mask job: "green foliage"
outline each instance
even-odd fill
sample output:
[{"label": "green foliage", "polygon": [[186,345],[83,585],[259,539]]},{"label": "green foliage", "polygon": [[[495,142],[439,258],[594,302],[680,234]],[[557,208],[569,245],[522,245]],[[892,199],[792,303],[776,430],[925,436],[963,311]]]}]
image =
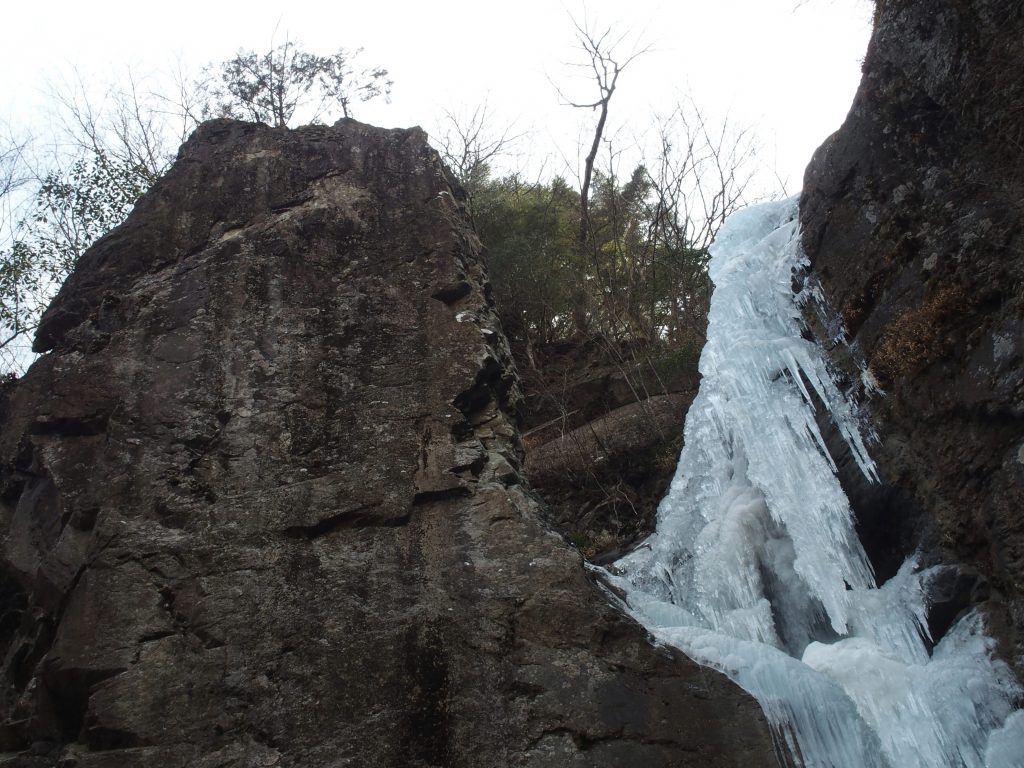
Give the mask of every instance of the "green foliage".
[{"label": "green foliage", "polygon": [[473,179],[477,194],[473,201],[474,219],[482,240],[488,247],[488,263],[499,304],[505,312],[524,324],[533,337],[543,342],[551,341],[568,333],[572,303],[579,288],[579,264],[574,248],[575,231],[578,225],[578,194],[558,177],[549,184],[529,183],[516,174],[493,181],[479,178]]},{"label": "green foliage", "polygon": [[[243,51],[230,61],[206,70],[206,78],[188,86],[183,75],[178,82],[180,93],[172,97],[149,90],[129,74],[127,83],[112,87],[100,98],[79,77],[51,95],[66,133],[60,142],[72,156],[24,161],[25,142],[14,141],[13,136],[0,136],[0,365],[18,370],[29,357],[22,352],[46,305],[88,247],[123,220],[138,199],[172,163],[177,147],[203,118],[216,113],[284,126],[299,114],[315,121],[337,111],[350,117],[353,103],[388,95],[391,83],[384,68],[356,68],[359,51],[340,50],[328,56],[312,55],[289,41],[264,54]],[[36,165],[53,170],[35,171]]]},{"label": "green foliage", "polygon": [[569,338],[579,333],[578,313],[582,307],[588,334],[616,343],[649,344],[691,349],[702,342],[709,290],[706,248],[688,241],[678,220],[682,214],[668,203],[642,164],[623,183],[610,175],[596,173],[588,219],[590,232],[581,252],[577,235],[580,215],[579,194],[558,177],[549,183],[526,183],[517,175],[475,183],[474,220],[481,238],[488,249],[488,261],[497,300],[504,314],[522,323],[536,342],[545,343]]},{"label": "green foliage", "polygon": [[25,241],[15,241],[10,247],[0,252],[0,321],[11,334],[16,335],[35,327],[40,309],[37,297],[43,293],[45,286],[45,277],[43,272],[37,268],[37,254]]},{"label": "green foliage", "polygon": [[67,170],[52,172],[45,177],[35,197],[29,232],[46,264],[53,264],[53,275],[65,275],[89,246],[125,218],[138,199],[156,181],[153,173],[143,166],[110,159],[104,151],[98,150],[90,157],[77,159]]},{"label": "green foliage", "polygon": [[9,247],[0,251],[0,322],[15,336],[33,330],[37,324],[46,300],[68,275],[84,251],[96,240],[123,220],[137,200],[154,182],[153,174],[144,166],[113,160],[103,150],[97,150],[91,156],[77,159],[65,169],[51,172],[44,177],[30,203],[28,213],[18,229]]},{"label": "green foliage", "polygon": [[287,42],[263,54],[242,50],[232,59],[220,65],[218,75],[220,84],[211,90],[218,110],[221,114],[282,127],[288,125],[301,107],[312,108],[310,122],[316,122],[338,108],[344,117],[351,117],[353,101],[366,101],[382,95],[388,96],[392,83],[385,68],[375,67],[357,70],[355,63],[362,49],[352,52],[342,49],[326,57],[302,51],[295,43]]}]

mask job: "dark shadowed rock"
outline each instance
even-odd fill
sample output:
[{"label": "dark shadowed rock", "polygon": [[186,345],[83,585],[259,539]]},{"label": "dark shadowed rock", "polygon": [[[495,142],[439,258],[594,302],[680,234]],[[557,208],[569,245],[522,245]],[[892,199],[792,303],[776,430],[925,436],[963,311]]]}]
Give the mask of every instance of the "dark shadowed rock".
[{"label": "dark shadowed rock", "polygon": [[771,739],[757,704],[722,677],[648,642],[641,628],[621,616],[586,575],[579,554],[547,528],[519,473],[521,453],[513,418],[521,396],[461,199],[420,130],[378,130],[350,121],[292,131],[219,120],[203,126],[183,148],[174,169],[141,200],[130,219],[91,249],[45,316],[36,343],[45,354],[5,398],[2,434],[0,634],[4,655],[0,765],[111,768],[115,766],[374,766],[753,766],[773,763]]},{"label": "dark shadowed rock", "polygon": [[699,350],[692,347],[661,348],[641,343],[614,342],[599,336],[533,346],[531,355],[524,355],[522,344],[510,344],[522,376],[524,392],[523,433],[526,478],[545,503],[548,521],[594,562],[611,562],[654,530],[656,511],[675,472],[682,443],[682,425],[701,378],[697,368]]},{"label": "dark shadowed rock", "polygon": [[559,421],[523,435],[526,452],[525,469],[530,483],[542,496],[548,506],[551,522],[595,562],[611,562],[653,530],[657,505],[665,494],[681,449],[683,419],[694,395],[688,392],[651,396],[614,409],[571,430],[562,429]]},{"label": "dark shadowed rock", "polygon": [[[807,172],[801,208],[804,244],[814,268],[885,393],[868,401],[881,439],[875,450],[885,484],[871,490],[844,473],[872,556],[882,576],[914,548],[923,548],[925,560],[968,564],[964,574],[981,573],[986,589],[966,588],[980,577],[955,579],[934,597],[946,613],[962,610],[987,598],[989,625],[1001,642],[1002,654],[1021,671],[1024,632],[1024,227],[1024,6],[1017,0],[878,0],[874,35],[864,65],[863,80],[845,125],[818,150]],[[853,367],[844,350],[836,349],[836,361],[849,370]]]}]

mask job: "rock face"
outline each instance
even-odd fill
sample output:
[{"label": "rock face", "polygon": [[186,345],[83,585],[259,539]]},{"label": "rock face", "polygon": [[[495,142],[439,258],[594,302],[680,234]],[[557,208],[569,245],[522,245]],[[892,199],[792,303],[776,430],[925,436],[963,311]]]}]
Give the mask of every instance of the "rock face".
[{"label": "rock face", "polygon": [[[879,575],[888,576],[907,553],[920,546],[926,562],[962,563],[960,574],[937,586],[947,619],[986,598],[990,629],[1001,642],[1001,653],[1022,672],[1024,628],[1024,226],[1024,6],[1017,0],[878,0],[874,35],[864,63],[864,78],[845,125],[818,150],[807,172],[801,210],[805,247],[815,271],[884,393],[866,401],[881,438],[875,451],[885,483],[868,489],[848,472],[846,478]],[[840,365],[853,370],[850,353],[839,348],[834,356]]]},{"label": "rock face", "polygon": [[622,406],[570,430],[559,429],[560,422],[523,436],[526,449],[525,467],[531,486],[538,490],[549,507],[554,527],[566,534],[593,562],[611,562],[654,529],[657,505],[665,494],[681,448],[683,418],[693,399],[692,392],[653,396]]},{"label": "rock face", "polygon": [[640,628],[620,615],[586,574],[579,553],[543,525],[538,505],[519,477],[520,449],[514,419],[520,396],[506,341],[495,319],[475,237],[465,223],[462,200],[420,131],[378,130],[350,121],[292,131],[220,120],[203,126],[183,148],[175,168],[144,197],[129,220],[91,249],[45,316],[36,344],[45,354],[5,396],[2,433],[0,640],[4,654],[0,764],[19,766],[538,766],[748,766],[774,763],[771,738],[758,706],[724,678],[648,642]]},{"label": "rock face", "polygon": [[571,341],[534,348],[537,357],[518,363],[524,374],[523,438],[526,477],[545,503],[548,521],[594,562],[602,563],[614,560],[654,530],[657,509],[675,473],[682,444],[682,424],[700,381],[696,356],[673,354],[654,359],[649,351],[595,340],[582,343]]}]

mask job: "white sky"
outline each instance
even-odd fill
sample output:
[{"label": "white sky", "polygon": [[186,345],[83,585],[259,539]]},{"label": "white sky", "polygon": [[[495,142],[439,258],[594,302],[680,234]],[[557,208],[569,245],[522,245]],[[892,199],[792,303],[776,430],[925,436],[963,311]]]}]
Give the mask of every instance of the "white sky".
[{"label": "white sky", "polygon": [[[193,69],[229,58],[241,47],[263,51],[286,35],[317,54],[364,47],[363,64],[387,66],[395,83],[391,103],[357,105],[356,118],[379,125],[436,127],[445,109],[460,113],[487,99],[496,118],[516,121],[517,129],[531,132],[522,149],[537,157],[576,156],[577,136],[590,130],[589,114],[560,105],[552,80],[571,89],[572,70],[563,64],[576,59],[570,12],[582,17],[580,0],[502,0],[435,0],[426,3],[389,0],[284,0],[144,2],[36,0],[11,3],[4,8],[5,44],[0,50],[0,116],[13,123],[31,123],[45,108],[45,82],[74,67],[90,78],[112,78],[130,65],[140,71],[169,68],[177,57]],[[853,98],[870,29],[871,0],[587,0],[587,13],[593,27],[626,29],[654,50],[635,61],[622,77],[610,111],[612,127],[627,125],[620,136],[644,131],[655,112],[668,112],[681,95],[689,94],[708,113],[754,127],[764,149],[762,156],[795,193],[812,152],[843,120]]]}]

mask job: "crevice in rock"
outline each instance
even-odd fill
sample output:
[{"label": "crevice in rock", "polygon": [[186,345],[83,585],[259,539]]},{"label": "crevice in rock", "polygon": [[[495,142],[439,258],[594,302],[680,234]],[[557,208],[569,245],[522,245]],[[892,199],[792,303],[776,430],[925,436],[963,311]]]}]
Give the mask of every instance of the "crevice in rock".
[{"label": "crevice in rock", "polygon": [[137,747],[145,745],[138,735],[129,731],[121,730],[112,728],[86,725],[84,731],[85,743],[92,752],[104,752]]},{"label": "crevice in rock", "polygon": [[5,677],[12,682],[15,691],[23,692],[36,673],[37,667],[52,643],[54,623],[47,616],[37,615],[23,621],[19,631],[21,639],[16,649],[9,657],[9,662],[5,669]]},{"label": "crevice in rock", "polygon": [[[163,601],[162,606],[169,616],[174,626],[174,630],[157,630],[139,638],[138,645],[153,642],[175,635],[190,635],[198,639],[204,648],[209,649],[222,647],[227,643],[199,627],[194,626],[187,616],[176,608],[177,596],[176,590],[169,586],[159,586],[158,591]],[[136,654],[136,662],[141,653],[141,647]]]},{"label": "crevice in rock", "polygon": [[457,395],[452,401],[454,406],[468,418],[474,413],[483,409],[487,404],[493,400],[499,403],[503,402],[504,396],[511,386],[511,378],[501,363],[492,356],[488,355],[482,361],[471,386]]},{"label": "crevice in rock", "polygon": [[176,635],[177,633],[171,630],[160,630],[146,634],[138,638],[138,644],[143,644],[163,639],[167,637]]},{"label": "crevice in rock", "polygon": [[77,741],[87,729],[89,699],[94,688],[103,681],[123,673],[125,669],[56,669],[48,662],[44,662],[44,668],[40,676],[43,689],[43,698],[47,703],[55,734],[65,743]]},{"label": "crevice in rock", "polygon": [[0,571],[0,649],[7,649],[16,632],[22,623],[24,614],[28,606],[27,593],[18,581],[11,575],[5,571]]},{"label": "crevice in rock", "polygon": [[471,488],[464,486],[454,486],[454,487],[435,490],[420,491],[414,495],[412,503],[415,506],[441,501],[467,497],[471,495]]},{"label": "crevice in rock", "polygon": [[451,747],[452,727],[447,710],[447,701],[451,682],[444,637],[435,625],[431,624],[410,635],[406,648],[406,669],[411,685],[408,695],[411,703],[408,726],[405,730],[407,736],[406,755],[423,761],[428,765],[455,768],[459,763],[453,763],[454,754]]},{"label": "crevice in rock", "polygon": [[87,508],[78,510],[72,513],[69,518],[69,522],[72,528],[82,532],[89,532],[94,529],[100,510],[98,507],[89,507]]},{"label": "crevice in rock", "polygon": [[289,526],[282,531],[286,537],[312,540],[325,536],[333,532],[344,529],[358,529],[378,527],[386,528],[404,526],[410,522],[411,517],[409,513],[384,517],[376,517],[372,515],[362,514],[367,510],[375,509],[376,505],[368,505],[336,514],[309,525]]},{"label": "crevice in rock", "polygon": [[302,206],[315,199],[315,194],[303,194],[294,198],[278,203],[271,205],[269,209],[272,214],[280,214]]},{"label": "crevice in rock", "polygon": [[107,414],[94,415],[77,417],[45,417],[31,423],[28,427],[27,434],[39,436],[74,437],[84,437],[100,435],[106,431],[109,418]]},{"label": "crevice in rock", "polygon": [[432,298],[436,299],[447,305],[451,305],[466,297],[471,293],[472,289],[471,284],[461,279],[460,281],[444,287],[436,291],[432,294]]}]

